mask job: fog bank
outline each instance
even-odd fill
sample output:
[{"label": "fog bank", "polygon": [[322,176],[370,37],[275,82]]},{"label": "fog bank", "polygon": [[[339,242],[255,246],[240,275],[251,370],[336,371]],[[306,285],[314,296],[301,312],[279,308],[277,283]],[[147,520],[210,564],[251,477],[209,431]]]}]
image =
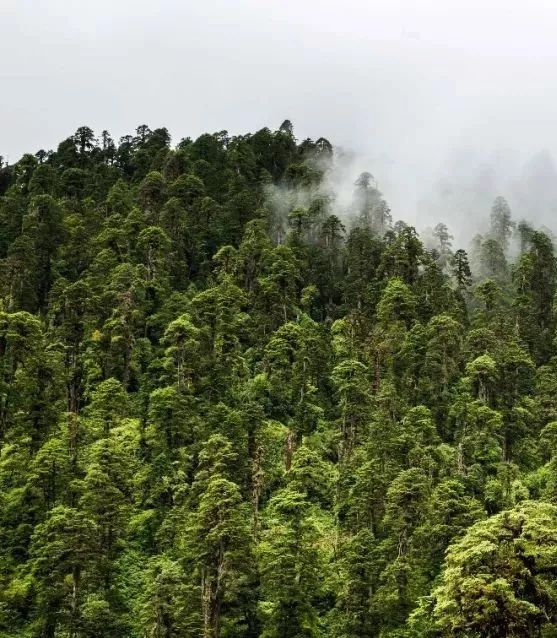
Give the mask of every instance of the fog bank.
[{"label": "fog bank", "polygon": [[423,226],[442,219],[458,233],[488,212],[491,200],[500,193],[508,198],[516,218],[527,215],[551,227],[556,198],[553,156],[557,148],[557,129],[555,117],[557,43],[553,28],[557,21],[557,5],[542,0],[501,2],[414,0],[345,0],[315,0],[274,2],[270,0],[216,0],[208,4],[167,0],[155,3],[144,0],[86,3],[75,0],[3,0],[0,4],[0,38],[2,97],[0,101],[0,154],[15,162],[22,153],[53,146],[81,125],[110,130],[115,137],[130,132],[138,123],[168,127],[177,142],[182,136],[227,129],[232,135],[278,125],[287,117],[294,122],[297,138],[324,136],[354,155],[354,176],[365,169],[374,174],[396,217]]}]

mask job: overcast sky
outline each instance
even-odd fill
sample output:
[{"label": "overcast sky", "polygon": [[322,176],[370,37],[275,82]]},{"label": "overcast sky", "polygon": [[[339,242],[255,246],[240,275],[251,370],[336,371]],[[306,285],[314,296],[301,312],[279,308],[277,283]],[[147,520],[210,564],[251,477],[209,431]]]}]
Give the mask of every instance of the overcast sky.
[{"label": "overcast sky", "polygon": [[[357,151],[360,163],[375,174],[396,215],[411,219],[444,205],[478,187],[482,201],[505,187],[518,207],[532,207],[532,202],[524,203],[526,183],[553,179],[552,154],[557,148],[557,5],[554,1],[429,0],[175,0],[0,0],[0,153],[14,162],[23,152],[52,147],[84,123],[98,132],[106,127],[116,137],[132,131],[139,124],[168,127],[174,140],[222,129],[241,134],[265,126],[276,128],[286,117],[293,121],[298,138],[326,136],[335,144]],[[544,205],[551,207],[554,193],[545,196]]]}]

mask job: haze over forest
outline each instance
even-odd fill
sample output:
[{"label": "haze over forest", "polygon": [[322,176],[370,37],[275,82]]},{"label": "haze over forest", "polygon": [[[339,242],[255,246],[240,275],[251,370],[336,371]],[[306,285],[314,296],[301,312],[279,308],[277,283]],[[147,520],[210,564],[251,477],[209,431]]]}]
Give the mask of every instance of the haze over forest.
[{"label": "haze over forest", "polygon": [[367,169],[374,174],[396,216],[420,227],[443,220],[458,234],[466,232],[466,219],[480,220],[498,194],[507,198],[516,216],[548,224],[557,200],[553,155],[557,146],[554,105],[557,90],[552,66],[557,50],[552,26],[557,18],[557,8],[550,2],[535,0],[526,7],[514,2],[411,1],[365,2],[361,0],[285,2],[279,6],[270,0],[214,1],[208,5],[167,0],[158,3],[102,0],[94,5],[66,0],[44,2],[5,0],[0,5],[0,54],[9,62],[2,70],[4,100],[0,102],[0,121],[11,123],[2,129],[2,154],[12,162],[32,148],[51,148],[70,131],[85,123],[95,130],[109,129],[116,138],[128,132],[130,121],[168,127],[175,139],[225,129],[232,135],[275,125],[286,117],[294,121],[298,138],[326,136],[355,157],[354,176]]}]

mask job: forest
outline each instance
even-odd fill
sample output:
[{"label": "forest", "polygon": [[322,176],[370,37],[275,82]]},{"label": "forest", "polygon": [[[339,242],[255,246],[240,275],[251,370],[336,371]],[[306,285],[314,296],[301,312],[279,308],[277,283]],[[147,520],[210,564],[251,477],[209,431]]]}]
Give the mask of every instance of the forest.
[{"label": "forest", "polygon": [[457,246],[445,219],[424,233],[394,217],[371,173],[352,176],[350,204],[341,207],[329,179],[339,157],[326,138],[298,140],[288,119],[278,129],[231,137],[225,130],[172,144],[168,129],[143,126],[118,141],[83,126],[52,150],[26,154],[12,165],[0,160],[0,638],[284,638],[557,637],[557,264],[552,233],[514,215],[502,195],[484,212],[485,227],[470,230],[471,244]]}]

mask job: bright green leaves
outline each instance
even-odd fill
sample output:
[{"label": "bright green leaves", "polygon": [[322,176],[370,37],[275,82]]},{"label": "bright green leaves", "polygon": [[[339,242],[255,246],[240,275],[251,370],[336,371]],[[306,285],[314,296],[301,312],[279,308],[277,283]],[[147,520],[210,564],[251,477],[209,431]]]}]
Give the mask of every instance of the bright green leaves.
[{"label": "bright green leaves", "polygon": [[263,533],[259,551],[263,600],[261,604],[261,611],[263,618],[263,635],[269,638],[310,637],[319,635],[318,612],[321,597],[325,595],[323,576],[328,555],[327,540],[322,538],[323,532],[319,513],[295,487],[288,487],[275,495],[269,504],[268,523]]},{"label": "bright green leaves", "polygon": [[430,618],[441,636],[523,636],[536,635],[542,627],[551,625],[557,621],[557,593],[554,582],[557,574],[557,508],[546,503],[528,501],[511,510],[503,512],[473,526],[462,539],[449,548],[444,568],[442,584],[434,590],[430,606]]}]

